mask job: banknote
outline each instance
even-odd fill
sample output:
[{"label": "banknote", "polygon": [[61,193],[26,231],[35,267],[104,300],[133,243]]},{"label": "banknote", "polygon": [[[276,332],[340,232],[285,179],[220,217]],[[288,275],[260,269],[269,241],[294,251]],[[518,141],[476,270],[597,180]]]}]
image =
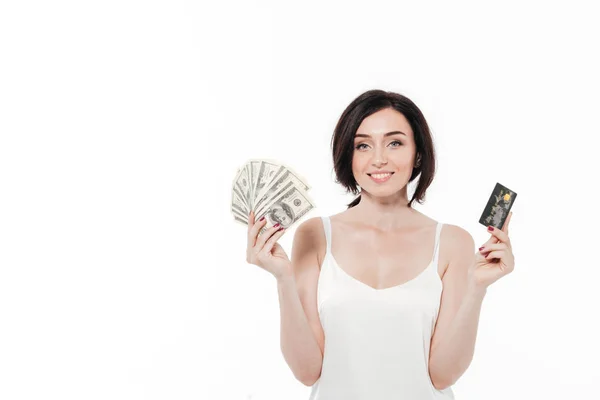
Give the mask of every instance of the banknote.
[{"label": "banknote", "polygon": [[267,222],[260,231],[259,234],[279,223],[284,229],[288,228],[315,207],[313,203],[305,191],[291,184],[285,192],[282,192],[280,196],[276,198],[266,207],[263,212],[257,215],[257,220],[264,216]]},{"label": "banknote", "polygon": [[269,184],[262,189],[258,196],[258,199],[254,207],[257,213],[263,212],[263,208],[272,202],[274,198],[278,197],[283,192],[287,190],[290,185],[300,188],[304,191],[308,191],[310,189],[306,183],[296,174],[290,169],[286,168],[275,175]]},{"label": "banknote", "polygon": [[256,221],[263,216],[267,219],[267,223],[260,233],[279,222],[283,227],[288,228],[316,206],[309,195],[310,185],[307,184],[306,179],[290,167],[271,159],[250,159],[241,167],[237,169],[232,185],[231,198],[231,212],[234,218],[238,223],[247,225],[250,211],[254,211]]}]

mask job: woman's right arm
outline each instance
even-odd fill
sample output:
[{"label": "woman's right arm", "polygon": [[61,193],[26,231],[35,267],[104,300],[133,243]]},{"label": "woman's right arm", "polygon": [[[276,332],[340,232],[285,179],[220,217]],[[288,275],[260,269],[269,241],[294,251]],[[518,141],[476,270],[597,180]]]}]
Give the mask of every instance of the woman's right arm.
[{"label": "woman's right arm", "polygon": [[294,235],[291,260],[292,266],[291,271],[277,278],[277,283],[280,307],[280,319],[281,323],[280,344],[284,358],[296,378],[307,386],[312,386],[320,376],[322,367],[324,347],[324,335],[317,309],[317,283],[320,269],[317,252],[318,248],[318,238],[317,233],[322,226],[318,216],[305,221],[298,226]]}]

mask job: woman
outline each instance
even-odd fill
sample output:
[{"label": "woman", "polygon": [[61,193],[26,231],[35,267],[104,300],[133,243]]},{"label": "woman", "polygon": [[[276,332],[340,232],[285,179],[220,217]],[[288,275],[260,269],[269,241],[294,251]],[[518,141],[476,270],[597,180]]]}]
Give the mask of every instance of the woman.
[{"label": "woman", "polygon": [[[277,278],[281,317],[281,348],[285,359],[297,379],[312,388],[310,400],[454,399],[452,386],[466,370],[472,360],[481,305],[489,285],[514,269],[514,258],[508,234],[509,215],[502,230],[490,226],[491,238],[474,254],[474,240],[467,231],[457,226],[438,222],[412,208],[413,200],[422,203],[435,172],[435,152],[429,127],[419,108],[409,99],[399,94],[372,89],[356,98],[343,113],[335,129],[332,140],[334,166],[338,183],[359,196],[341,213],[327,217],[314,217],[301,223],[295,232],[291,261],[277,241],[286,230],[276,226],[257,236],[266,221],[255,221],[253,212],[249,215],[247,261],[272,273]],[[408,200],[407,185],[420,176],[414,195]]]}]

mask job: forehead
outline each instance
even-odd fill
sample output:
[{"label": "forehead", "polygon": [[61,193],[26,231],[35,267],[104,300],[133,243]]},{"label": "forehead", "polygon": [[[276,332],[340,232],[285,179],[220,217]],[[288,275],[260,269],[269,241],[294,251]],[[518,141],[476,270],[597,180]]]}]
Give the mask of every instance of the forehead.
[{"label": "forehead", "polygon": [[[367,117],[362,121],[357,130],[356,134],[367,134],[373,136],[375,139],[382,138],[384,133],[395,131],[400,131],[406,134],[409,139],[414,135],[408,121],[403,114],[393,109],[383,109]],[[396,135],[399,137],[403,137],[405,135]]]}]

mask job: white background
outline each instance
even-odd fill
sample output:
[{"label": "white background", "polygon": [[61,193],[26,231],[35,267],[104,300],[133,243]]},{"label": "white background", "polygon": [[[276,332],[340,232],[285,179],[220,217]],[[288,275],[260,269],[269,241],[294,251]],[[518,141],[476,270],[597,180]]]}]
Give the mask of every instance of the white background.
[{"label": "white background", "polygon": [[[310,389],[295,380],[279,349],[279,306],[275,279],[266,271],[245,262],[246,230],[230,216],[230,188],[236,169],[251,158],[272,158],[291,166],[308,180],[316,207],[305,218],[340,213],[353,197],[334,183],[329,140],[343,109],[360,93],[375,88],[403,93],[420,107],[431,126],[438,155],[438,172],[423,204],[414,206],[431,218],[468,229],[478,247],[490,237],[478,220],[496,181],[518,192],[510,228],[516,263],[515,271],[491,286],[483,303],[474,361],[453,388],[458,400],[598,398],[599,360],[597,207],[599,76],[597,13],[592,12],[592,2],[403,2],[205,2],[147,1],[57,2],[5,1],[0,7],[0,399],[35,399],[307,399]],[[292,228],[279,241],[291,255]]]}]

